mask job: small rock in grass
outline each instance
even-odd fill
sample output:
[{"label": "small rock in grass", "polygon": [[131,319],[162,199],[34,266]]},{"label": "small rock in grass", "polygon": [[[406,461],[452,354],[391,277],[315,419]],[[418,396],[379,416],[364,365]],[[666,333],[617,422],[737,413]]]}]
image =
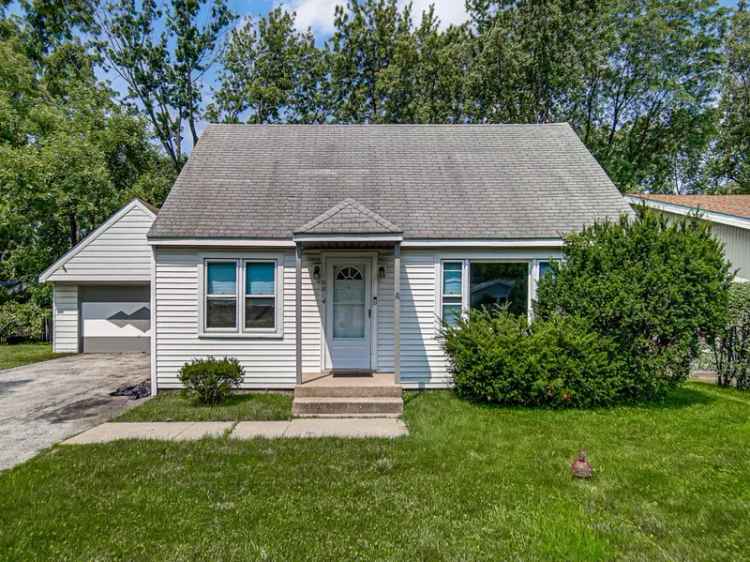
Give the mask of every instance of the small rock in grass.
[{"label": "small rock in grass", "polygon": [[591,479],[593,472],[592,465],[588,462],[586,451],[582,449],[579,453],[577,457],[573,462],[571,466],[571,470],[574,477],[584,479]]}]

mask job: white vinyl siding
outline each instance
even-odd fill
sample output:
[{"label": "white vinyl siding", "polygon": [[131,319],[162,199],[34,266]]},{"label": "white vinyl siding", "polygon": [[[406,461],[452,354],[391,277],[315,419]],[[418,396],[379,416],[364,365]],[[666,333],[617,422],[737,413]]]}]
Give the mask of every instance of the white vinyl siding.
[{"label": "white vinyl siding", "polygon": [[[295,258],[290,252],[280,257],[283,267],[282,294],[278,303],[283,317],[280,327],[284,330],[278,337],[262,337],[252,334],[201,334],[199,329],[200,303],[202,299],[200,277],[204,259],[264,259],[263,253],[229,252],[206,252],[165,248],[157,248],[155,269],[156,337],[156,363],[159,389],[179,388],[178,372],[184,363],[193,359],[210,355],[218,357],[228,356],[237,358],[245,369],[246,375],[241,388],[293,388],[296,378],[295,353]],[[310,262],[305,259],[303,270],[303,367],[306,371],[319,372],[321,357],[319,304],[321,299],[312,288]],[[276,259],[279,254],[272,254],[268,259]]]},{"label": "white vinyl siding", "polygon": [[117,284],[125,282],[146,282],[150,281],[151,265],[151,250],[147,242],[146,236],[154,220],[153,216],[135,204],[130,210],[111,225],[50,276],[49,281],[58,282],[74,282],[79,281],[102,284]]},{"label": "white vinyl siding", "polygon": [[[439,338],[439,323],[435,310],[435,305],[439,280],[436,274],[436,254],[430,253],[404,252],[402,253],[401,290],[401,383],[407,388],[440,388],[450,386],[451,380],[446,359]],[[386,269],[386,279],[380,279],[378,321],[378,371],[393,372],[393,259],[391,253],[385,253],[379,260]]]},{"label": "white vinyl siding", "polygon": [[[201,265],[205,258],[244,259],[263,259],[263,253],[237,249],[218,252],[206,250],[159,247],[156,251],[156,363],[159,388],[179,388],[178,371],[185,362],[210,355],[236,357],[245,368],[246,376],[242,388],[265,388],[292,389],[295,384],[295,257],[290,251],[282,255],[283,289],[279,306],[283,306],[283,336],[276,338],[257,338],[246,335],[199,335],[199,307],[202,299],[200,277]],[[560,249],[535,249],[502,249],[482,251],[460,251],[414,250],[402,251],[401,291],[401,381],[406,388],[445,388],[451,384],[448,362],[442,350],[440,338],[439,302],[440,260],[492,259],[533,260],[560,256]],[[323,357],[321,320],[325,318],[326,277],[321,256],[312,252],[305,252],[303,261],[302,282],[302,338],[303,372],[320,373]],[[393,256],[390,250],[379,251],[377,265],[385,269],[385,278],[378,278],[377,269],[372,274],[377,278],[376,344],[374,362],[379,372],[393,372]],[[320,279],[313,280],[315,265],[320,266]],[[268,257],[280,255],[269,251]]]},{"label": "white vinyl siding", "polygon": [[60,353],[77,353],[79,349],[79,324],[78,301],[78,288],[74,285],[65,285],[55,284],[53,298],[53,351]]}]

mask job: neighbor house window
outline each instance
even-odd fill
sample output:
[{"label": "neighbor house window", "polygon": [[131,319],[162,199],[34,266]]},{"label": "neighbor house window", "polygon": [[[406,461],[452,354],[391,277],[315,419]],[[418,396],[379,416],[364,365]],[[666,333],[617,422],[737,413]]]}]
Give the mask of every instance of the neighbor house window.
[{"label": "neighbor house window", "polygon": [[482,262],[470,261],[470,307],[474,309],[489,309],[502,306],[507,306],[510,312],[520,315],[526,315],[528,311],[528,293],[529,263],[491,262]]},{"label": "neighbor house window", "polygon": [[463,308],[463,261],[447,261],[443,262],[442,275],[442,320],[451,327],[457,323],[461,316]]},{"label": "neighbor house window", "polygon": [[276,263],[272,261],[250,261],[245,263],[245,292],[244,327],[249,330],[264,329],[274,329],[276,316]]},{"label": "neighbor house window", "polygon": [[237,329],[237,319],[238,315],[237,302],[237,263],[233,261],[211,261],[206,264],[206,292],[205,321],[206,329]]}]

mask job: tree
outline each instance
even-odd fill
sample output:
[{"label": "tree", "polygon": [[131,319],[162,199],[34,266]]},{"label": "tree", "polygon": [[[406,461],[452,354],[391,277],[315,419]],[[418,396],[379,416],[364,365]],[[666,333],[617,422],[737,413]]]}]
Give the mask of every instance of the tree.
[{"label": "tree", "polygon": [[746,0],[741,0],[732,18],[730,31],[727,36],[725,44],[726,64],[723,76],[720,107],[721,119],[717,141],[715,161],[712,163],[713,171],[717,183],[729,190],[746,193],[750,192],[750,15]]},{"label": "tree", "polygon": [[407,122],[413,93],[402,89],[396,103],[388,103],[388,99],[394,96],[393,83],[383,79],[384,75],[400,49],[410,49],[411,5],[407,4],[403,11],[399,10],[396,0],[349,0],[347,7],[337,6],[335,14],[335,30],[328,44],[331,84],[331,110],[335,121],[342,123],[390,123]]},{"label": "tree", "polygon": [[605,11],[600,26],[605,48],[599,63],[588,68],[584,101],[570,119],[586,144],[622,191],[675,192],[701,190],[701,167],[715,132],[715,96],[721,73],[721,42],[726,14],[714,0],[617,0]]},{"label": "tree", "polygon": [[145,121],[117,104],[111,91],[96,80],[93,60],[81,45],[65,42],[35,62],[27,56],[24,35],[20,34],[0,42],[0,50],[4,63],[0,69],[0,118],[4,124],[0,138],[0,277],[23,281],[33,286],[39,273],[131,197],[140,196],[153,203],[160,204],[173,178],[173,172],[164,166],[164,160],[151,143]]},{"label": "tree", "polygon": [[710,226],[694,217],[676,221],[640,206],[635,219],[624,216],[617,223],[607,222],[595,224],[567,237],[563,251],[564,261],[553,266],[554,273],[541,278],[538,289],[538,318],[547,319],[559,314],[584,319],[596,333],[615,342],[619,356],[629,373],[632,397],[662,397],[665,391],[688,378],[691,363],[699,353],[701,336],[710,340],[725,327],[731,275],[719,241],[712,236]]},{"label": "tree", "polygon": [[311,32],[297,32],[294,26],[295,16],[278,7],[256,21],[248,18],[232,32],[222,60],[223,67],[219,77],[219,86],[214,93],[214,99],[206,114],[211,121],[262,123],[292,122],[297,123],[318,123],[326,121],[327,115],[325,108],[325,54],[315,46],[315,39]]},{"label": "tree", "polygon": [[[96,12],[95,27],[100,36],[98,47],[110,66],[127,85],[129,100],[136,101],[149,120],[157,137],[178,171],[184,162],[182,148],[185,126],[189,129],[193,145],[198,142],[197,122],[201,115],[202,93],[202,77],[214,62],[223,32],[235,17],[223,0],[213,0],[206,23],[199,26],[199,16],[207,0],[172,0],[166,13],[158,6],[156,0],[113,0],[102,7]],[[160,23],[163,29],[158,31]]]}]

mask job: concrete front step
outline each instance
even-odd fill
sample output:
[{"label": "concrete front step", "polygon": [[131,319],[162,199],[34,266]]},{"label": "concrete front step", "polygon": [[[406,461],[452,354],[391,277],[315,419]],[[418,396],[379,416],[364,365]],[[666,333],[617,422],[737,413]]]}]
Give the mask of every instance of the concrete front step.
[{"label": "concrete front step", "polygon": [[373,416],[377,415],[386,416],[400,416],[403,412],[403,401],[400,396],[398,398],[392,397],[305,397],[295,398],[293,402],[293,415],[299,417],[336,416],[353,416],[362,415]]},{"label": "concrete front step", "polygon": [[389,384],[391,385],[359,385],[333,386],[304,384],[295,386],[294,394],[295,398],[377,398],[400,398],[402,395],[402,389],[401,385]]}]

